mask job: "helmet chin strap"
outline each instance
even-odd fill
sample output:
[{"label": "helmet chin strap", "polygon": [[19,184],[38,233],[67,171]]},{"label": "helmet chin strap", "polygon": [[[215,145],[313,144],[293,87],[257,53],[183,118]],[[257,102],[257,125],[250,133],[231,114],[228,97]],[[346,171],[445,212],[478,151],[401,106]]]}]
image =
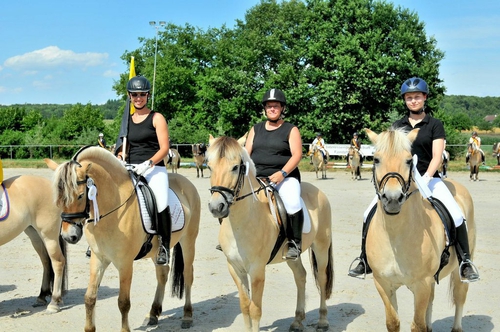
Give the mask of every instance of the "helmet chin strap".
[{"label": "helmet chin strap", "polygon": [[425,106],[423,107],[419,110],[418,111],[414,111],[410,110],[411,113],[417,115],[419,115],[423,113],[425,109]]}]

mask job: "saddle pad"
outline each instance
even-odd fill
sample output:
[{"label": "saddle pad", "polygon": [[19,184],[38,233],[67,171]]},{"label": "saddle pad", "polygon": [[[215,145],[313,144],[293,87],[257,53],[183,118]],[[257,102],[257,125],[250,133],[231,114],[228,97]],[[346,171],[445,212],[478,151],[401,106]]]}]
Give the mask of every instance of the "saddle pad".
[{"label": "saddle pad", "polygon": [[[178,197],[174,191],[169,188],[168,199],[168,205],[170,208],[171,217],[172,225],[172,232],[180,230],[184,227],[185,222],[183,210],[182,206]],[[156,231],[152,230],[151,219],[148,213],[142,192],[138,189],[137,193],[141,215],[144,228],[148,234],[156,234]]]},{"label": "saddle pad", "polygon": [[7,191],[2,183],[1,187],[0,208],[0,221],[2,221],[6,219],[9,215],[10,205]]}]

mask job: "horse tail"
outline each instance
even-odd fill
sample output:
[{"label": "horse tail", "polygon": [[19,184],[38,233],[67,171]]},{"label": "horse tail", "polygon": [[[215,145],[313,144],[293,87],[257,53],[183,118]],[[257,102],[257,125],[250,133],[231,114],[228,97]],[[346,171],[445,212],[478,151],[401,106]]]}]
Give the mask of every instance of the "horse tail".
[{"label": "horse tail", "polygon": [[[326,275],[325,294],[326,299],[330,298],[332,293],[334,281],[334,267],[332,249],[332,243],[330,240],[330,244],[328,250],[328,256],[327,261],[328,259],[327,265],[325,271]],[[316,256],[314,250],[311,250],[311,263],[315,281],[317,288],[320,290],[318,283],[318,268]]]},{"label": "horse tail", "polygon": [[184,289],[184,262],[182,248],[179,242],[174,247],[173,251],[172,260],[172,270],[171,274],[172,282],[172,296],[176,296],[180,299],[184,298],[183,297]]},{"label": "horse tail", "polygon": [[61,249],[62,254],[65,259],[65,262],[63,270],[62,281],[62,285],[61,289],[62,295],[66,295],[68,288],[68,267],[67,246],[67,242],[63,239],[61,235],[59,235],[59,245]]}]

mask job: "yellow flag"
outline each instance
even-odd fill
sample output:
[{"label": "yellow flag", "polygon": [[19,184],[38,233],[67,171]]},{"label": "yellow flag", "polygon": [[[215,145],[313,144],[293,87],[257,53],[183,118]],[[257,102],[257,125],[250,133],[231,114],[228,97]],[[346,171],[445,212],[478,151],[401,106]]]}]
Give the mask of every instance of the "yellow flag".
[{"label": "yellow flag", "polygon": [[[129,80],[136,76],[135,67],[135,63],[133,55],[131,58],[130,67],[129,76]],[[135,113],[135,108],[131,102],[130,104],[130,113],[131,115]]]},{"label": "yellow flag", "polygon": [[1,159],[0,160],[0,183],[4,182],[3,181],[3,167]]}]

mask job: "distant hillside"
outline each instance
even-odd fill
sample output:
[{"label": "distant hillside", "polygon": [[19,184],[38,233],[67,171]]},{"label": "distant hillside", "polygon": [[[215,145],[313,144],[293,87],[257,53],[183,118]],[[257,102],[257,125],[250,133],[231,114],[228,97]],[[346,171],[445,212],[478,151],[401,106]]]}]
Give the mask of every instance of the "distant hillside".
[{"label": "distant hillside", "polygon": [[448,96],[444,96],[439,106],[446,113],[453,115],[460,113],[465,113],[470,117],[473,123],[477,123],[482,119],[488,115],[500,115],[500,97],[481,97],[457,95],[452,95]]}]

